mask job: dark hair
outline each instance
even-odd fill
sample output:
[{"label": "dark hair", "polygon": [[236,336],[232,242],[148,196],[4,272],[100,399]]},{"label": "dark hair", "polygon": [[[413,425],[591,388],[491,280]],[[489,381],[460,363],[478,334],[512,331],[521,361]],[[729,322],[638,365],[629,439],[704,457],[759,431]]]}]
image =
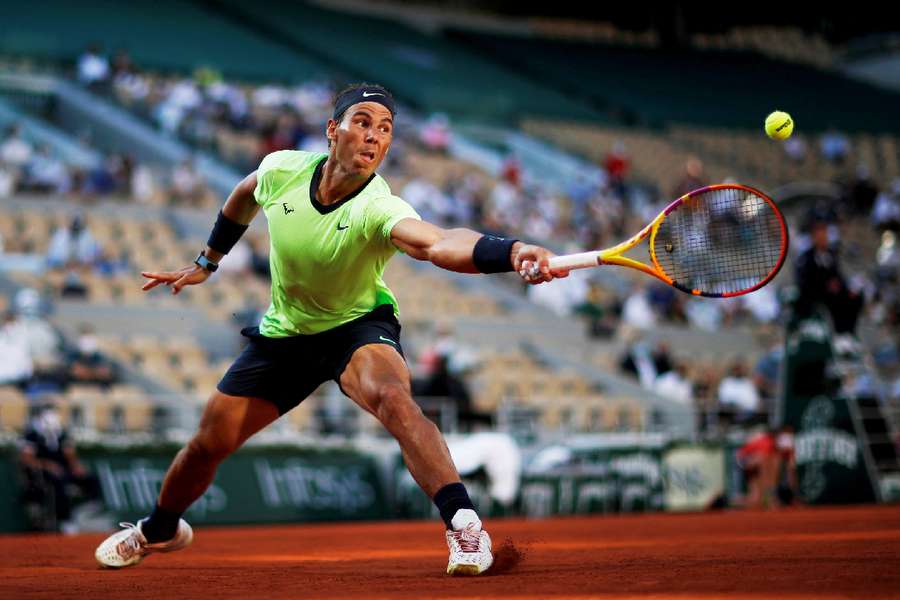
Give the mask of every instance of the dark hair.
[{"label": "dark hair", "polygon": [[[339,100],[346,95],[350,94],[362,89],[376,90],[392,101],[393,103],[394,99],[393,96],[383,85],[364,82],[350,84],[341,90],[335,95],[333,104],[337,106]],[[342,119],[346,110],[345,110],[334,116],[334,120],[340,122]]]}]

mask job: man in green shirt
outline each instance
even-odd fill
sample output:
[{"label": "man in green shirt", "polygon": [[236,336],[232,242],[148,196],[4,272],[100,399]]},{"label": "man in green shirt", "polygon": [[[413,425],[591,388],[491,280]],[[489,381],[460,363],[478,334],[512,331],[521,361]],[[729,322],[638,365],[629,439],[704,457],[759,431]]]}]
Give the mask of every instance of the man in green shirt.
[{"label": "man in green shirt", "polygon": [[[177,295],[185,286],[205,282],[262,207],[267,217],[271,243],[272,303],[258,326],[241,331],[251,340],[210,396],[197,433],[175,458],[165,478],[155,508],[148,517],[112,535],[97,548],[95,556],[102,566],[123,567],[139,563],[148,553],[174,551],[190,544],[193,531],[180,515],[211,485],[218,464],[255,433],[301,402],[323,382],[332,378],[353,401],[376,417],[399,442],[404,460],[415,480],[434,501],[444,519],[450,556],[447,571],[453,575],[477,575],[492,565],[491,542],[459,477],[439,429],[424,416],[411,396],[409,372],[402,353],[396,300],[381,278],[386,264],[397,250],[449,270],[467,273],[517,271],[531,284],[567,275],[564,271],[551,272],[547,263],[552,254],[544,248],[463,229],[446,230],[421,220],[412,207],[394,195],[376,171],[391,145],[395,107],[391,94],[381,86],[362,84],[346,88],[336,99],[333,118],[327,122],[328,154],[281,150],[265,157],[258,169],[236,186],[220,213],[207,246],[193,265],[174,272],[144,272],[146,291],[164,282]],[[537,276],[530,275],[534,263],[540,267]]]}]

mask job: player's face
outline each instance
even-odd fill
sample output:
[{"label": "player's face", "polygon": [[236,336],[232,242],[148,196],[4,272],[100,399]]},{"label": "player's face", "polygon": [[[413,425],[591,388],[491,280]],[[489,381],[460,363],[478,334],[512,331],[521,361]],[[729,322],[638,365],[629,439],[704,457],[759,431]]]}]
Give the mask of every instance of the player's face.
[{"label": "player's face", "polygon": [[329,137],[334,141],[334,153],[338,163],[348,171],[366,177],[376,170],[388,152],[393,137],[393,121],[390,111],[380,103],[364,102],[353,105],[347,110],[340,123],[329,122]]}]

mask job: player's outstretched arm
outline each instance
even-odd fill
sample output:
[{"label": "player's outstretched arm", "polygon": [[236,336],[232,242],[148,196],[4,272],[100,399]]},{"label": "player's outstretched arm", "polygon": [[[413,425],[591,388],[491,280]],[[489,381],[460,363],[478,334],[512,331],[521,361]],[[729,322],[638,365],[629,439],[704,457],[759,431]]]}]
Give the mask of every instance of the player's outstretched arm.
[{"label": "player's outstretched arm", "polygon": [[[551,271],[548,261],[554,254],[545,248],[517,241],[510,243],[463,228],[443,229],[431,223],[408,218],[398,222],[391,231],[391,239],[395,246],[417,260],[429,261],[439,267],[455,272],[474,273],[517,271],[528,283],[539,283],[566,276],[569,272],[563,270]],[[533,263],[539,264],[539,274],[533,277],[528,274]],[[496,253],[502,248],[502,257]]]},{"label": "player's outstretched arm", "polygon": [[[231,193],[222,209],[203,256],[216,266],[237,240],[258,212],[259,207],[253,195],[257,184],[256,170],[240,182]],[[178,294],[184,286],[204,283],[213,271],[196,263],[175,271],[143,271],[141,275],[149,280],[142,286],[142,290],[147,291],[161,284],[170,285],[174,294]],[[210,244],[219,248],[214,249]]]}]

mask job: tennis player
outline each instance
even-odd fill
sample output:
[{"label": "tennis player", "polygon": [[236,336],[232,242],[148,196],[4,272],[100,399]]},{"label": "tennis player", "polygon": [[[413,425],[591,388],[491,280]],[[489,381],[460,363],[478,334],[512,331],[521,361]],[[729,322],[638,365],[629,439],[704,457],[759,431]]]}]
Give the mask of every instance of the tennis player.
[{"label": "tennis player", "polygon": [[300,403],[322,383],[332,378],[357,405],[374,415],[398,441],[409,472],[437,506],[444,521],[449,552],[449,575],[478,575],[490,567],[493,560],[490,539],[459,476],[438,428],[423,415],[410,393],[410,377],[401,346],[397,300],[381,278],[386,264],[397,250],[447,270],[468,273],[519,272],[531,284],[567,275],[566,271],[551,272],[547,261],[553,254],[542,247],[462,229],[446,230],[421,220],[412,207],[393,194],[376,171],[391,147],[396,109],[392,95],[380,85],[360,84],[347,87],[336,98],[333,116],[327,123],[328,154],[281,150],[265,157],[257,170],[236,186],[218,216],[206,247],[193,264],[175,272],[144,272],[144,291],[165,283],[177,295],[185,286],[201,284],[211,276],[261,208],[267,216],[271,243],[272,303],[258,326],[241,331],[250,341],[211,394],[196,434],[172,461],[151,515],[108,537],[94,552],[99,563],[110,568],[137,565],[148,553],[177,551],[191,543],[193,531],[181,515],[211,485],[218,465],[252,435]]}]

